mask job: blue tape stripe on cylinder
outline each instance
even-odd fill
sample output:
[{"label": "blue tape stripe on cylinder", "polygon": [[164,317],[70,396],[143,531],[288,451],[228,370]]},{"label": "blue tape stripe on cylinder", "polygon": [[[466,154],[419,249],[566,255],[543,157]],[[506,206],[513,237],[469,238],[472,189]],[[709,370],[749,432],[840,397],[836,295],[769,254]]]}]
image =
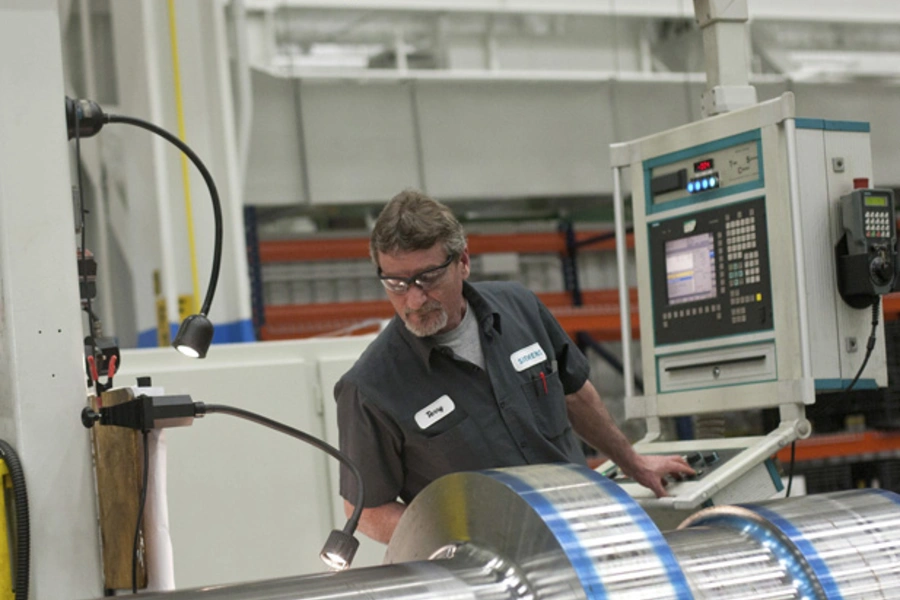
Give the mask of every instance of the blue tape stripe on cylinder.
[{"label": "blue tape stripe on cylinder", "polygon": [[566,519],[562,517],[553,505],[543,495],[530,485],[508,473],[497,471],[486,471],[485,473],[506,485],[520,495],[542,518],[561,545],[589,599],[607,599],[607,594],[601,578],[589,554],[582,546],[577,536],[568,525]]},{"label": "blue tape stripe on cylinder", "polygon": [[829,600],[844,600],[839,588],[833,577],[830,570],[813,545],[800,530],[787,519],[775,512],[759,505],[747,504],[744,507],[758,514],[775,526],[788,536],[802,554],[815,575],[824,592]]},{"label": "blue tape stripe on cylinder", "polygon": [[783,539],[776,535],[767,527],[748,518],[732,514],[712,514],[708,517],[695,521],[689,526],[721,526],[744,532],[763,546],[769,549],[789,573],[794,584],[799,592],[801,598],[810,599],[821,597],[820,588],[815,580],[811,579],[801,558],[797,557],[793,549],[786,545]]},{"label": "blue tape stripe on cylinder", "polygon": [[651,545],[654,552],[663,565],[668,578],[676,592],[678,600],[693,600],[693,596],[686,578],[676,558],[669,545],[656,525],[647,514],[627,492],[608,478],[592,470],[581,468],[574,465],[565,465],[570,469],[594,482],[601,487],[625,509],[627,514],[645,535]]}]

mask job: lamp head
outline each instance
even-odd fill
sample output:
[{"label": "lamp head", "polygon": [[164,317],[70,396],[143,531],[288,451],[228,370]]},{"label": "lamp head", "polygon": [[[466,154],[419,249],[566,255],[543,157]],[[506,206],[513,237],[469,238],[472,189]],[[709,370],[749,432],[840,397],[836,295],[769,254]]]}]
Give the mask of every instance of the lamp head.
[{"label": "lamp head", "polygon": [[188,317],[183,321],[172,344],[181,353],[193,358],[205,358],[212,340],[214,327],[210,320],[204,314],[200,313]]},{"label": "lamp head", "polygon": [[103,126],[107,121],[107,117],[99,105],[95,102],[83,99],[73,99],[67,96],[65,97],[65,107],[67,126],[68,139],[71,140],[76,134],[76,128],[78,136],[82,138],[90,137],[98,133]]},{"label": "lamp head", "polygon": [[354,557],[359,545],[359,541],[350,534],[340,530],[334,529],[330,534],[320,554],[321,559],[332,571],[339,571],[348,569]]}]

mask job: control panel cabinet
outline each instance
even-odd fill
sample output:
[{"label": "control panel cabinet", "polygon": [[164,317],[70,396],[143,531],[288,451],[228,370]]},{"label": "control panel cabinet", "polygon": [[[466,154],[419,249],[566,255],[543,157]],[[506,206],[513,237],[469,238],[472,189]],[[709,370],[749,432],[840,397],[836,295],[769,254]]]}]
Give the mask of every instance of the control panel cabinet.
[{"label": "control panel cabinet", "polygon": [[[631,142],[627,145],[631,170],[645,396],[633,398],[626,406],[630,417],[669,416],[778,406],[786,402],[813,403],[816,390],[838,389],[852,379],[862,359],[870,315],[841,300],[833,247],[842,233],[840,198],[853,190],[854,179],[871,177],[868,124],[795,118],[792,95]],[[865,388],[886,385],[883,339],[859,383]],[[803,373],[803,354],[808,356],[809,373]],[[845,167],[839,174],[831,167],[839,163]]]},{"label": "control panel cabinet", "polygon": [[[626,416],[647,419],[648,437],[634,447],[642,454],[681,453],[698,469],[697,477],[670,482],[668,497],[656,498],[632,481],[620,483],[649,510],[690,511],[703,505],[768,498],[781,486],[770,457],[793,440],[811,433],[804,406],[814,403],[817,391],[845,389],[864,362],[866,341],[871,327],[871,311],[852,306],[841,295],[865,296],[893,286],[897,245],[893,230],[893,197],[876,189],[853,192],[860,182],[872,179],[868,124],[796,118],[792,93],[776,99],[610,148],[616,184],[621,169],[628,168],[632,179],[632,201],[644,388],[642,395],[633,395],[627,382]],[[778,408],[782,421],[776,429],[761,436],[720,440],[660,441],[660,418],[758,409]],[[883,329],[880,325],[872,355],[856,386],[873,388],[887,385]],[[615,189],[617,235],[624,231],[621,193]],[[850,278],[859,269],[839,267],[841,262],[865,262],[865,280]],[[624,245],[616,246],[619,269],[624,269]],[[625,379],[631,370],[626,338]]]}]

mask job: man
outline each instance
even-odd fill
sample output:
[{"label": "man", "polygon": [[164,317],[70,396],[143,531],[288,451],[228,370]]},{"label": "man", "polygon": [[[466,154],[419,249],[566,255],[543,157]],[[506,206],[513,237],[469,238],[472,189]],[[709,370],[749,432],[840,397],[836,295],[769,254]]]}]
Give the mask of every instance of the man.
[{"label": "man", "polygon": [[[576,434],[616,462],[622,471],[660,496],[666,495],[663,479],[667,474],[694,474],[682,457],[639,456],[614,423],[590,380],[587,360],[535,295],[517,283],[495,282],[469,284],[470,260],[463,228],[447,207],[415,191],[405,191],[393,198],[379,216],[371,236],[370,251],[380,279],[397,314],[335,387],[341,448],[358,465],[365,479],[365,506],[358,529],[374,539],[387,544],[407,503],[431,481],[452,472],[551,462],[586,463]],[[341,492],[349,516],[357,485],[345,468],[341,470]]]}]

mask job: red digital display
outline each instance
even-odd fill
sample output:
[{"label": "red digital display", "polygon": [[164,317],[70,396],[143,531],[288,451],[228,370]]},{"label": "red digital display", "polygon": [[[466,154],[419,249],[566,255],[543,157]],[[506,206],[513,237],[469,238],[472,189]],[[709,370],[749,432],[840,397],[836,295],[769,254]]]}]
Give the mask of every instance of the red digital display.
[{"label": "red digital display", "polygon": [[713,159],[705,159],[694,163],[694,169],[695,173],[698,173],[710,170],[713,168],[714,164]]}]

